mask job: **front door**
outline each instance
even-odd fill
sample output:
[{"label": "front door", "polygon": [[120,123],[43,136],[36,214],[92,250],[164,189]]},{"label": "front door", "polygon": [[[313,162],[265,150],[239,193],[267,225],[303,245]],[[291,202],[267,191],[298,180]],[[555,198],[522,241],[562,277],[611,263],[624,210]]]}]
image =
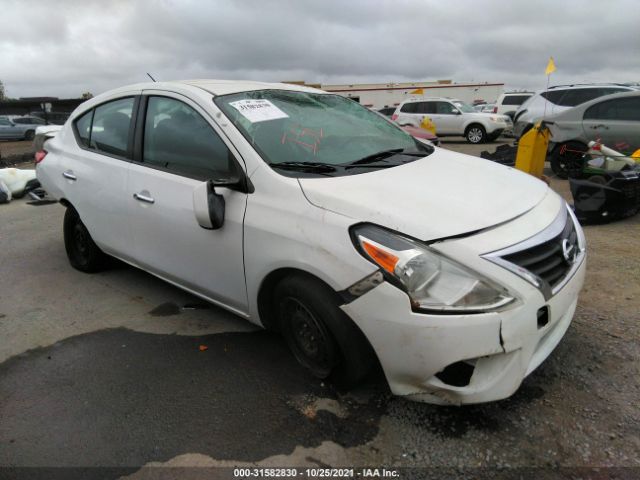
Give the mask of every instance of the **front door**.
[{"label": "front door", "polygon": [[444,101],[435,102],[435,114],[431,115],[436,125],[436,134],[440,133],[450,135],[454,134],[456,135],[460,135],[464,134],[464,130],[462,127],[462,116],[457,108],[452,103]]},{"label": "front door", "polygon": [[156,92],[144,96],[140,112],[144,112],[144,118],[137,124],[144,127],[136,160],[130,165],[128,189],[128,207],[136,260],[142,266],[166,279],[207,297],[241,313],[247,313],[247,303],[243,258],[243,222],[247,201],[245,193],[216,186],[216,192],[224,196],[226,205],[224,225],[219,230],[207,230],[201,227],[196,220],[193,203],[193,190],[209,179],[230,177],[241,168],[238,158],[223,141],[207,115],[197,104],[177,94]]},{"label": "front door", "polygon": [[640,97],[634,96],[602,101],[590,107],[584,112],[583,121],[583,130],[588,140],[600,140],[603,144],[628,155],[640,147]]}]

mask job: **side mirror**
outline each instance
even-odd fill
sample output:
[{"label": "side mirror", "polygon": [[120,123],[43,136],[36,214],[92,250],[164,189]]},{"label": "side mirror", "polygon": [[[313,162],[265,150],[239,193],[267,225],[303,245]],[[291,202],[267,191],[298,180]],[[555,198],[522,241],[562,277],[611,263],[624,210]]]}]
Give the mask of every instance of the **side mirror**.
[{"label": "side mirror", "polygon": [[243,176],[240,177],[234,176],[226,179],[216,179],[207,181],[202,183],[195,188],[193,192],[193,206],[196,219],[202,228],[215,230],[220,228],[224,225],[225,211],[225,197],[215,191],[215,186],[224,187],[246,193],[251,193],[255,190],[249,179]]}]

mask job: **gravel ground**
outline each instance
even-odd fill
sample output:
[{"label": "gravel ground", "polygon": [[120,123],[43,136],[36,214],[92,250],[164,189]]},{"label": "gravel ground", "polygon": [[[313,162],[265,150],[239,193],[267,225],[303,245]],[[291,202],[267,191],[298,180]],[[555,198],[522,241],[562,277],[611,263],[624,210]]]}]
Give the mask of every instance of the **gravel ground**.
[{"label": "gravel ground", "polygon": [[[195,471],[174,469],[181,466],[374,466],[403,467],[405,476],[426,474],[448,478],[640,478],[640,338],[638,324],[640,320],[640,215],[613,224],[585,227],[589,254],[586,282],[573,323],[560,345],[510,399],[489,404],[463,407],[441,407],[415,403],[388,395],[383,385],[373,382],[347,394],[306,376],[284,350],[278,337],[252,329],[244,322],[213,307],[191,309],[202,302],[143,272],[123,266],[95,275],[83,275],[67,266],[60,230],[63,208],[58,205],[32,206],[21,200],[0,206],[0,266],[0,339],[0,417],[0,466],[120,466],[103,477],[156,478],[159,472],[174,472],[161,478],[193,478]],[[445,140],[442,147],[474,155],[498,145],[473,146],[455,138]],[[551,187],[570,200],[566,181],[550,178]],[[173,468],[162,470],[140,467],[146,464]],[[21,477],[22,470],[11,470],[9,478]],[[209,350],[197,351],[203,343]]]}]

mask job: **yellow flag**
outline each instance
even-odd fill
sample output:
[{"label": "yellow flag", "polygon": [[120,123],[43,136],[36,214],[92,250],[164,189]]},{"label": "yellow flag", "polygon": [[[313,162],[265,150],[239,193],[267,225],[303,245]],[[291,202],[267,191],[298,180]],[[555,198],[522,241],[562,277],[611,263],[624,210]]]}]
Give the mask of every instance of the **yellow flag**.
[{"label": "yellow flag", "polygon": [[556,70],[556,67],[554,62],[553,57],[550,57],[545,72],[546,75],[550,75],[552,73]]},{"label": "yellow flag", "polygon": [[421,88],[415,90],[410,92],[410,94],[417,94],[422,95],[424,94],[424,90]]}]

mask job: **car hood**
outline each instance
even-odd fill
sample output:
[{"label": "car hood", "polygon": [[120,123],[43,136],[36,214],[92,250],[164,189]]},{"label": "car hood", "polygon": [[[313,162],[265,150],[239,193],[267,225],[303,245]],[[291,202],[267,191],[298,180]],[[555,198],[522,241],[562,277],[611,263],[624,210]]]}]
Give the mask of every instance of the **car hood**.
[{"label": "car hood", "polygon": [[468,233],[497,225],[519,216],[536,206],[548,192],[548,185],[525,173],[479,158],[436,148],[431,155],[404,165],[386,169],[375,170],[360,174],[328,178],[300,178],[299,182],[306,197],[313,205],[353,218],[357,222],[371,222],[426,241]]}]

